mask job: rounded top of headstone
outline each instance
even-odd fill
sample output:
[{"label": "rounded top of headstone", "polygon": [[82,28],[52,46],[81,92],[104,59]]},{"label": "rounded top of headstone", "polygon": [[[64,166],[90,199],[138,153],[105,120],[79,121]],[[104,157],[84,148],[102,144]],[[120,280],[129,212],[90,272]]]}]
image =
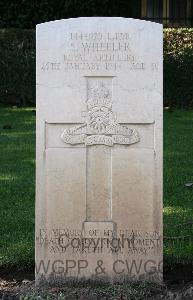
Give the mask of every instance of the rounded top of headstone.
[{"label": "rounded top of headstone", "polygon": [[159,23],[143,20],[131,18],[117,17],[80,17],[76,18],[72,18],[56,20],[51,21],[43,23],[38,24],[36,25],[37,27],[42,26],[50,26],[59,25],[64,23],[67,24],[71,23],[78,24],[76,23],[82,24],[86,24],[88,30],[90,24],[95,25],[99,25],[96,23],[98,23],[102,26],[104,26],[104,24],[112,24],[113,27],[114,23],[118,24],[129,25],[129,24],[135,26],[135,25],[140,26],[142,26],[142,30],[144,26],[148,26],[152,27],[163,28],[163,25]]}]

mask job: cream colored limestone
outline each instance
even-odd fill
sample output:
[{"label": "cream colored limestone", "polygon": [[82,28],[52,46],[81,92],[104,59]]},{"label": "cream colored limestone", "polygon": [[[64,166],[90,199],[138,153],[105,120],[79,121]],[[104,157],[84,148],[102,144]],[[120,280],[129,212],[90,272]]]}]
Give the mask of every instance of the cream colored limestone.
[{"label": "cream colored limestone", "polygon": [[100,18],[81,18],[55,21],[37,25],[37,117],[36,188],[36,279],[38,283],[42,275],[49,280],[53,279],[64,280],[71,278],[88,278],[109,280],[138,279],[146,279],[161,280],[162,276],[162,97],[162,25],[150,22],[123,18]]}]

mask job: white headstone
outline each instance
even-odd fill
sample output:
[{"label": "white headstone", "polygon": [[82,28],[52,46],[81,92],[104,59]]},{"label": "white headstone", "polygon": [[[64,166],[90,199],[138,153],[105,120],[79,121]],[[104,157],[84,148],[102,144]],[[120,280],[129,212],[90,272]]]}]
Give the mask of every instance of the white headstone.
[{"label": "white headstone", "polygon": [[121,280],[125,278],[148,278],[161,279],[162,273],[162,105],[162,25],[150,22],[131,19],[96,17],[61,20],[37,25],[37,142],[36,209],[36,276],[37,282],[43,274],[48,279],[52,277],[67,278],[99,278]]}]

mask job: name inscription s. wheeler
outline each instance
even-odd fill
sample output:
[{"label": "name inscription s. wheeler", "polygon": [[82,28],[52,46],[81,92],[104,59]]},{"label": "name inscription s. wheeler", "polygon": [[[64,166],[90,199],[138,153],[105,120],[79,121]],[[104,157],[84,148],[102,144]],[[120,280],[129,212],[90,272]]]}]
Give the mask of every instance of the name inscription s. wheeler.
[{"label": "name inscription s. wheeler", "polygon": [[73,72],[80,71],[115,71],[124,69],[130,71],[143,71],[148,69],[151,71],[158,71],[159,65],[157,62],[144,62],[141,56],[135,57],[132,42],[133,38],[128,32],[122,33],[105,33],[94,32],[80,33],[74,32],[64,37],[64,44],[69,46],[65,48],[62,57],[58,60],[54,60],[42,62],[41,69],[43,71],[62,71],[67,72],[69,71]]},{"label": "name inscription s. wheeler", "polygon": [[104,82],[98,82],[96,86],[90,90],[90,95],[87,101],[87,109],[86,122],[78,126],[73,127],[69,129],[65,129],[62,134],[61,138],[65,143],[73,145],[77,144],[94,145],[101,145],[112,146],[115,144],[122,144],[127,145],[137,143],[140,139],[137,130],[129,128],[120,124],[116,122],[115,116],[112,110],[112,98],[111,91],[105,86]]}]

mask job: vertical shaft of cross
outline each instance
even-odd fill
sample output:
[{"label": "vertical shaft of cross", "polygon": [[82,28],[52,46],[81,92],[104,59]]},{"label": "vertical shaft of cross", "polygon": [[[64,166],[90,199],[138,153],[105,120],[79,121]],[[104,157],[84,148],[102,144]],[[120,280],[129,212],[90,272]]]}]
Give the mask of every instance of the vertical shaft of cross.
[{"label": "vertical shaft of cross", "polygon": [[86,189],[86,221],[110,221],[112,212],[111,213],[112,205],[112,148],[107,146],[101,145],[97,145],[95,146],[87,147],[86,152],[87,150],[87,161],[86,172],[87,172],[86,176],[87,180]]}]

